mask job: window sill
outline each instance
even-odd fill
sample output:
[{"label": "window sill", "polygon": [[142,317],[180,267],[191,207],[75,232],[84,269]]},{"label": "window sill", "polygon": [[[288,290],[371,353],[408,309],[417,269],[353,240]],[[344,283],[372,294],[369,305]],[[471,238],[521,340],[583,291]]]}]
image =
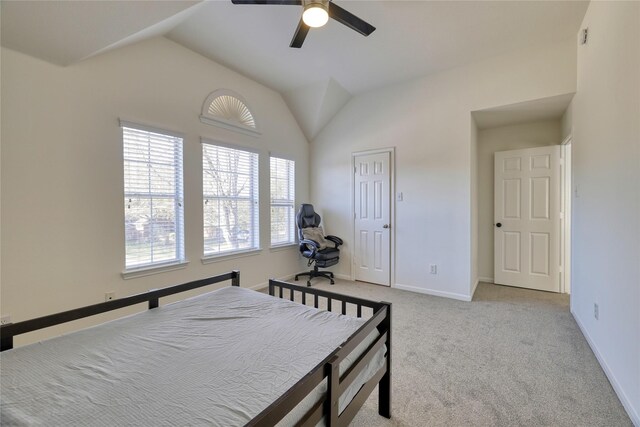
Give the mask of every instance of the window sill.
[{"label": "window sill", "polygon": [[296,242],[292,242],[294,243],[289,243],[271,246],[270,248],[270,252],[275,252],[287,250],[296,248],[300,245]]},{"label": "window sill", "polygon": [[225,253],[218,255],[210,255],[204,256],[201,260],[203,264],[208,264],[220,261],[224,261],[232,259],[239,258],[254,256],[260,254],[263,250],[259,248],[244,251],[240,251]]},{"label": "window sill", "polygon": [[180,269],[186,268],[190,261],[181,261],[169,263],[164,264],[155,266],[149,266],[145,267],[126,270],[121,273],[122,277],[126,280],[136,278],[157,274]]}]

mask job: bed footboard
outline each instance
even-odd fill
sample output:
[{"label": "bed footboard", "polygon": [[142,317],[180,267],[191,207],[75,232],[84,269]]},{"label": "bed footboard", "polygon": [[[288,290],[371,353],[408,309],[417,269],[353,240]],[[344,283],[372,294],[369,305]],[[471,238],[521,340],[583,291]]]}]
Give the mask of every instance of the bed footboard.
[{"label": "bed footboard", "polygon": [[[377,385],[379,390],[378,400],[379,414],[387,418],[391,418],[391,371],[392,353],[391,330],[391,303],[373,301],[274,280],[269,280],[269,294],[294,301],[299,296],[302,304],[313,301],[313,307],[320,308],[320,302],[326,302],[326,306],[329,311],[337,304],[342,314],[347,314],[348,304],[355,305],[356,317],[363,317],[363,308],[370,308],[373,314],[351,337],[275,402],[248,424],[254,426],[273,426],[278,422],[299,403],[317,386],[327,379],[327,393],[317,404],[304,415],[297,425],[302,426],[315,426],[324,416],[328,426],[347,426],[352,420]],[[380,350],[386,346],[386,356],[382,367],[364,384],[342,412],[339,411],[339,398]],[[341,361],[355,350],[376,328],[379,335],[345,372],[340,376],[339,369]]]}]

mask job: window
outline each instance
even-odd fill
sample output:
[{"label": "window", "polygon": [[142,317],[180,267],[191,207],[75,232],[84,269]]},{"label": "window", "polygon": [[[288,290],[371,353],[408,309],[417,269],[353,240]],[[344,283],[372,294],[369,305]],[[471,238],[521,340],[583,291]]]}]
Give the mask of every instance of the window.
[{"label": "window", "polygon": [[226,119],[247,127],[256,128],[255,121],[251,112],[243,101],[232,95],[219,95],[212,100],[207,110],[208,115],[213,117]]},{"label": "window", "polygon": [[260,133],[254,116],[246,102],[241,95],[226,89],[220,89],[211,93],[205,100],[200,118],[203,123],[220,127],[253,136],[259,136]]},{"label": "window", "polygon": [[250,152],[212,144],[203,140],[203,173],[204,255],[215,255],[259,249],[258,209],[258,154]]},{"label": "window", "polygon": [[164,131],[142,128],[137,125],[122,122],[123,136],[124,171],[124,191],[126,260],[125,265],[127,270],[177,263],[185,261],[184,246],[183,180],[182,160],[183,138],[168,134]]},{"label": "window", "polygon": [[271,212],[271,246],[283,245],[295,242],[295,216],[294,212],[295,200],[295,161],[274,157],[270,157],[270,164]]}]

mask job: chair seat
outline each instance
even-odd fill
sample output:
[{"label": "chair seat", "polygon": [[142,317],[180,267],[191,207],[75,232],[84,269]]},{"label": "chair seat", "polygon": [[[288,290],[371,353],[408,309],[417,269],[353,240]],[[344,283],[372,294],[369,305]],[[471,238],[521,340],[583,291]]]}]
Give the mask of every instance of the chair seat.
[{"label": "chair seat", "polygon": [[316,252],[314,257],[312,251],[305,250],[302,254],[307,258],[313,257],[315,260],[322,261],[330,260],[334,259],[339,258],[339,250],[334,248],[327,248]]}]

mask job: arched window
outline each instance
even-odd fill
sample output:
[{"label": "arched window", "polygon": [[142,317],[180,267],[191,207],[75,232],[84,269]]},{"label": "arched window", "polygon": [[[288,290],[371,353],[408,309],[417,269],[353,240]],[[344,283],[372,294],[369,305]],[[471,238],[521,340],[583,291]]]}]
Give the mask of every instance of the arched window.
[{"label": "arched window", "polygon": [[229,90],[221,89],[211,93],[204,102],[200,119],[204,123],[221,127],[230,130],[237,131],[254,136],[260,135],[255,118],[247,104],[241,96]]}]

